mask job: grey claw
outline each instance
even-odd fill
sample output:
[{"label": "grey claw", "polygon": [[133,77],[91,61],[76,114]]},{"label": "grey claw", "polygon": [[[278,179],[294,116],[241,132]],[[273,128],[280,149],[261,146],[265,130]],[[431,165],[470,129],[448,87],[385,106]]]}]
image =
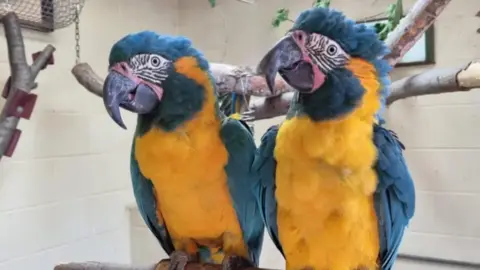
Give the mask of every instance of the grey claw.
[{"label": "grey claw", "polygon": [[181,251],[174,251],[170,256],[170,261],[169,265],[168,270],[184,270],[187,264],[188,263],[194,260],[185,252]]}]

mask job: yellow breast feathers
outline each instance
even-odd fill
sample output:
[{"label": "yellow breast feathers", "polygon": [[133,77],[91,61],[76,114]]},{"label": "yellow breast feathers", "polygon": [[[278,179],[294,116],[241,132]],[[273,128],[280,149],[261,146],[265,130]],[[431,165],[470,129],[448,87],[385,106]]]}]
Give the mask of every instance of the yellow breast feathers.
[{"label": "yellow breast feathers", "polygon": [[376,157],[376,150],[372,139],[374,115],[380,106],[379,95],[380,88],[375,69],[370,63],[359,59],[352,59],[348,67],[361,82],[366,91],[360,106],[346,117],[322,122],[314,122],[306,116],[296,117],[285,121],[281,126],[278,134],[275,155],[277,161],[276,188],[276,196],[278,203],[278,216],[279,236],[288,262],[287,269],[300,269],[304,267],[312,267],[318,270],[353,270],[360,266],[364,266],[368,269],[375,269],[379,249],[376,217],[373,206],[372,195],[376,187],[377,179],[372,167]]},{"label": "yellow breast feathers", "polygon": [[243,242],[242,234],[231,199],[228,189],[224,167],[228,161],[228,154],[219,134],[221,122],[215,113],[215,100],[214,91],[207,74],[199,68],[194,69],[189,61],[196,61],[192,58],[188,58],[176,62],[176,71],[203,84],[207,92],[204,107],[192,120],[172,132],[167,132],[157,128],[153,128],[143,136],[136,139],[136,157],[143,175],[152,181],[157,195],[158,209],[168,227],[169,232],[173,239],[175,248],[184,250],[190,253],[197,252],[197,245],[205,245],[211,248],[212,254],[221,247],[226,251],[246,256],[246,248]]}]

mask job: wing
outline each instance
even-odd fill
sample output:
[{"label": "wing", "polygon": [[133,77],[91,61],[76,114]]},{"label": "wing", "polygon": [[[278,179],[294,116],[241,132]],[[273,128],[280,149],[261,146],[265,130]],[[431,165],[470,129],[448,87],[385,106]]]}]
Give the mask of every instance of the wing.
[{"label": "wing", "polygon": [[225,168],[228,178],[229,189],[243,234],[244,239],[249,249],[251,260],[258,266],[263,241],[264,225],[255,195],[258,188],[257,176],[252,172],[251,168],[254,158],[256,147],[254,140],[250,132],[240,121],[230,118],[226,118],[222,121],[221,136],[229,154],[228,164]]},{"label": "wing", "polygon": [[378,159],[375,168],[378,175],[378,186],[374,197],[379,226],[380,252],[379,257],[381,264],[381,269],[386,270],[392,269],[398,254],[398,250],[406,227],[414,214],[415,204],[415,193],[414,184],[407,167],[402,153],[404,149],[403,145],[398,139],[397,134],[378,125],[374,125],[374,140],[378,153]]},{"label": "wing", "polygon": [[262,137],[260,146],[257,151],[253,165],[253,170],[260,178],[260,189],[257,196],[260,203],[261,212],[269,234],[272,240],[283,256],[283,251],[278,237],[277,216],[277,205],[275,197],[275,183],[276,161],[274,157],[274,151],[276,143],[276,138],[278,131],[278,126],[271,126]]},{"label": "wing", "polygon": [[157,211],[157,203],[155,191],[151,181],[143,176],[141,172],[138,164],[134,156],[135,150],[135,138],[132,144],[130,165],[131,176],[134,193],[135,198],[141,215],[150,230],[160,243],[165,252],[169,255],[174,251],[174,248],[170,236],[162,218]]}]

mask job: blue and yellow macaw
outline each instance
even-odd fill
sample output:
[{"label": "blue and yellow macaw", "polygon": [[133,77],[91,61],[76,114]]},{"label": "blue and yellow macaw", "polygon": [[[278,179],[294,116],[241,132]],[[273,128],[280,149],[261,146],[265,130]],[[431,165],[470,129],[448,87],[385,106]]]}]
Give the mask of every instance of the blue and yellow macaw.
[{"label": "blue and yellow macaw", "polygon": [[254,141],[247,127],[238,120],[225,117],[218,108],[215,86],[207,60],[192,46],[191,41],[183,37],[160,35],[153,32],[146,31],[128,35],[120,40],[112,47],[109,60],[109,71],[103,90],[105,108],[116,123],[125,128],[120,113],[120,107],[139,114],[131,151],[131,176],[136,200],[142,217],[163,248],[170,256],[170,269],[183,269],[188,262],[194,261],[214,263],[223,263],[228,270],[232,265],[258,265],[263,239],[264,226],[254,193],[255,177],[251,170],[256,148]]},{"label": "blue and yellow macaw", "polygon": [[272,88],[277,73],[297,91],[286,120],[278,126],[271,127],[263,137],[253,167],[260,175],[262,188],[260,195],[263,216],[269,232],[275,244],[285,257],[288,270],[312,269],[321,270],[355,270],[392,269],[405,228],[414,214],[415,200],[414,185],[402,154],[402,145],[394,133],[377,124],[376,117],[389,83],[388,73],[391,69],[382,58],[388,51],[372,29],[347,19],[339,11],[323,8],[312,8],[300,14],[293,27],[265,56],[259,64],[258,71],[265,75],[268,85]]}]

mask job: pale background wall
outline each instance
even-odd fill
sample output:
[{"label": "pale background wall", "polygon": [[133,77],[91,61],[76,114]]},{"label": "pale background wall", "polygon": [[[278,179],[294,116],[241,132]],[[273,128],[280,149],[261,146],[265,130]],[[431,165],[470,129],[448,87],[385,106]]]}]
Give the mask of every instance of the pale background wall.
[{"label": "pale background wall", "polygon": [[[56,46],[56,64],[41,73],[38,80],[40,96],[32,120],[20,123],[24,132],[13,159],[3,159],[0,165],[0,269],[51,269],[55,263],[67,261],[92,260],[119,262],[154,262],[163,254],[133,207],[129,226],[125,206],[132,201],[128,170],[128,154],[134,119],[131,114],[124,114],[131,131],[121,131],[105,114],[101,100],[82,89],[71,75],[70,70],[74,62],[74,33],[71,27],[48,35],[25,31],[28,53],[41,50],[48,42]],[[468,210],[480,207],[480,186],[475,176],[480,172],[476,162],[479,157],[478,130],[480,91],[405,100],[396,104],[389,111],[390,126],[397,131],[408,148],[406,155],[417,185],[418,195],[417,213],[402,248],[402,252],[475,262],[479,262],[480,246],[480,218]],[[273,14],[278,7],[291,7],[293,16],[310,4],[311,0],[258,0],[256,5],[244,4],[234,0],[219,0],[217,9],[210,9],[207,0],[88,0],[81,17],[82,59],[89,62],[100,75],[105,75],[108,52],[112,43],[128,32],[150,29],[164,33],[179,33],[189,36],[212,62],[227,62],[233,64],[254,65],[269,46],[279,38],[286,29],[271,29],[270,22]],[[437,66],[448,66],[462,64],[471,59],[480,57],[480,37],[474,34],[479,22],[474,16],[480,6],[477,0],[458,0],[452,2],[435,25]],[[334,7],[340,8],[353,18],[359,19],[385,10],[390,0],[333,0]],[[270,242],[266,241],[262,266],[282,268],[282,261]],[[0,69],[8,75],[5,41],[0,36]],[[270,124],[278,123],[281,118],[269,121],[262,121],[255,124],[257,139]],[[418,72],[419,68],[397,69],[393,75],[397,78]],[[416,269],[429,270],[424,265],[402,263],[396,269]],[[414,0],[405,1],[408,7]]]},{"label": "pale background wall", "polygon": [[[24,31],[28,54],[43,49],[48,42],[56,47],[55,64],[42,71],[38,79],[39,87],[36,91],[40,96],[31,120],[20,122],[23,134],[13,159],[3,158],[0,164],[0,270],[20,270],[33,269],[44,270],[53,269],[53,265],[61,261],[96,260],[126,262],[130,260],[129,250],[128,217],[125,205],[133,201],[129,175],[128,152],[134,123],[132,115],[126,119],[130,128],[128,132],[120,130],[105,113],[102,101],[84,90],[76,82],[70,71],[74,64],[74,26],[48,34]],[[173,34],[177,32],[177,2],[169,0],[142,1],[128,0],[88,0],[81,17],[82,58],[90,63],[97,72],[104,76],[107,68],[108,53],[113,43],[128,32],[147,29]],[[6,43],[2,32],[0,36],[0,82],[2,87],[9,73],[6,50]]]}]

